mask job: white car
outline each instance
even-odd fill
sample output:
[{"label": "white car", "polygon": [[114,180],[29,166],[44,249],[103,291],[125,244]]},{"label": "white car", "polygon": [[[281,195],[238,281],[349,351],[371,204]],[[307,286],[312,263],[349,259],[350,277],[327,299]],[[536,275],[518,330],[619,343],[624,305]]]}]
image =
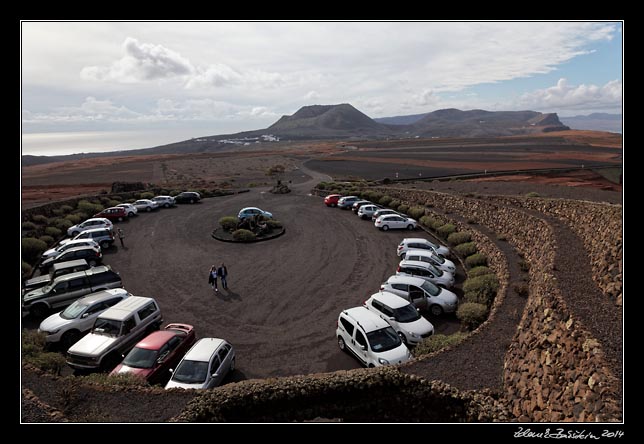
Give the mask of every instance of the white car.
[{"label": "white car", "polygon": [[140,199],[136,201],[132,204],[132,205],[136,207],[138,211],[145,211],[149,212],[158,208],[158,203],[152,200],[146,199]]},{"label": "white car", "polygon": [[93,293],[75,301],[63,311],[52,315],[42,321],[39,327],[39,331],[46,333],[46,342],[55,343],[60,342],[65,349],[69,348],[91,329],[97,316],[107,309],[113,306],[130,295],[127,291],[121,288],[116,288]]},{"label": "white car", "polygon": [[361,219],[365,219],[367,220],[371,218],[375,212],[376,212],[382,208],[374,204],[366,204],[361,206],[360,206],[357,212],[357,214]]},{"label": "white car", "polygon": [[138,211],[137,207],[132,204],[128,203],[122,203],[124,204],[119,204],[115,206],[117,207],[121,207],[125,209],[128,216],[128,217],[132,217],[135,215],[137,215]]},{"label": "white car", "polygon": [[365,307],[361,306],[348,309],[341,312],[338,319],[336,333],[339,349],[352,353],[365,367],[375,367],[384,365],[405,363],[413,357],[409,350],[393,328],[377,315]]},{"label": "white car", "polygon": [[408,260],[428,262],[437,268],[445,272],[451,273],[452,275],[456,273],[456,268],[453,262],[436,253],[435,251],[430,249],[426,250],[420,249],[411,249],[401,255],[401,258]]},{"label": "white car", "polygon": [[86,246],[92,246],[100,251],[100,247],[98,243],[91,239],[83,238],[78,239],[71,239],[66,242],[55,247],[45,251],[42,255],[43,260],[50,257],[53,257],[66,250],[70,248]]},{"label": "white car", "polygon": [[170,208],[168,207],[175,206],[175,201],[174,197],[166,195],[160,195],[152,198],[152,200],[156,202],[159,207]]},{"label": "white car", "polygon": [[404,238],[399,245],[397,249],[397,255],[404,258],[404,254],[407,250],[412,249],[416,249],[433,250],[438,254],[444,256],[449,256],[450,250],[446,246],[437,244],[423,238]]},{"label": "white car", "polygon": [[415,230],[417,222],[414,219],[401,216],[397,214],[391,214],[387,215],[380,216],[374,221],[374,226],[384,231],[391,229],[402,229]]},{"label": "white car", "polygon": [[90,218],[79,224],[75,225],[71,227],[67,230],[67,236],[74,237],[83,231],[91,229],[100,228],[107,228],[112,229],[113,225],[111,221],[105,218]]},{"label": "white car", "polygon": [[400,261],[396,272],[397,275],[407,275],[420,277],[429,281],[436,285],[441,286],[446,288],[450,288],[454,285],[455,279],[451,273],[445,272],[435,267],[431,264],[427,262],[407,260]]},{"label": "white car", "polygon": [[212,388],[220,385],[228,373],[233,372],[235,365],[235,352],[233,346],[225,340],[216,338],[202,338],[195,343],[172,372],[172,375],[165,388],[201,389]]},{"label": "white car", "polygon": [[418,308],[427,310],[435,316],[439,316],[444,313],[450,313],[456,311],[458,303],[458,298],[453,292],[437,286],[428,281],[418,277],[398,275],[394,275],[389,277],[386,282],[381,285],[380,289],[397,295],[411,303]]},{"label": "white car", "polygon": [[388,323],[394,328],[406,345],[416,345],[425,338],[431,336],[434,332],[434,328],[432,324],[419,314],[418,309],[406,300],[392,293],[382,291],[372,295],[365,303],[366,308],[372,311]]},{"label": "white car", "polygon": [[372,222],[375,222],[376,219],[381,216],[386,215],[394,214],[395,215],[399,215],[404,217],[408,217],[404,214],[398,212],[391,209],[381,208],[376,211],[371,217]]}]

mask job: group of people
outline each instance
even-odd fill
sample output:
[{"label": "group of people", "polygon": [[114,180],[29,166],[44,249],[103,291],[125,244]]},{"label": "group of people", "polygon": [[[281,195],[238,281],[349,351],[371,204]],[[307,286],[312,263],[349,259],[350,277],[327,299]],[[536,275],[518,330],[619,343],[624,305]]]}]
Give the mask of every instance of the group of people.
[{"label": "group of people", "polygon": [[215,292],[218,292],[217,281],[221,279],[222,288],[227,290],[227,274],[228,276],[227,268],[223,262],[218,268],[213,264],[209,272],[209,278],[208,282],[211,286]]}]

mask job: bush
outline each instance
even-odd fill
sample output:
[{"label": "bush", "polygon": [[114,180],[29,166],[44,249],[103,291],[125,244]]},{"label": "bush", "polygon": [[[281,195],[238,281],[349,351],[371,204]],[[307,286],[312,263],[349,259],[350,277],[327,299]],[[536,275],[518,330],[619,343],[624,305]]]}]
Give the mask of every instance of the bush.
[{"label": "bush", "polygon": [[494,273],[491,269],[485,266],[479,266],[472,268],[468,273],[468,277],[476,277]]},{"label": "bush", "polygon": [[56,216],[63,216],[64,212],[59,208],[54,208],[56,209],[52,209],[52,213]]},{"label": "bush", "polygon": [[449,223],[448,223],[441,226],[436,230],[438,235],[442,236],[440,237],[446,238],[451,234],[455,233],[456,232],[456,228],[453,224]]},{"label": "bush", "polygon": [[267,226],[273,229],[276,228],[282,228],[282,226],[283,226],[281,222],[277,220],[270,219],[266,221]]},{"label": "bush", "polygon": [[80,200],[77,205],[77,209],[78,209],[82,211],[86,214],[92,215],[97,213],[103,210],[104,209],[103,205],[95,203],[92,203],[86,200]]},{"label": "bush", "polygon": [[60,375],[61,371],[66,365],[66,361],[63,355],[57,353],[45,352],[45,346],[46,342],[44,333],[33,330],[23,330],[21,338],[22,348],[22,353],[23,361],[32,365],[44,371]]},{"label": "bush", "polygon": [[375,191],[372,191],[370,200],[375,203],[378,203],[381,199],[383,196],[383,194],[379,192]]},{"label": "bush", "polygon": [[384,206],[388,206],[391,202],[393,199],[389,196],[388,195],[384,195],[383,197],[379,199],[379,203]]},{"label": "bush", "polygon": [[325,190],[327,186],[327,183],[325,182],[321,182],[317,184],[316,188],[320,190]]},{"label": "bush", "polygon": [[74,208],[72,206],[68,205],[63,205],[59,208],[64,214],[71,212]]},{"label": "bush", "polygon": [[224,216],[219,219],[219,223],[222,228],[226,230],[232,230],[236,229],[238,222],[239,222],[237,217],[233,216]]},{"label": "bush", "polygon": [[74,378],[75,382],[79,378],[84,382],[92,384],[96,384],[107,387],[144,387],[149,385],[145,379],[134,374],[130,373],[111,375],[107,373],[92,373],[94,374],[85,375],[80,377]]},{"label": "bush", "polygon": [[44,242],[49,246],[53,245],[55,240],[54,239],[52,236],[46,235],[42,235],[44,236],[40,236],[39,239],[40,240]]},{"label": "bush", "polygon": [[488,310],[487,306],[479,303],[466,302],[460,305],[457,310],[456,317],[471,330],[475,329],[487,319]]},{"label": "bush", "polygon": [[464,297],[466,302],[473,302],[488,305],[490,304],[499,288],[499,283],[496,275],[492,274],[483,275],[475,277],[471,277],[466,280],[463,285]]},{"label": "bush", "polygon": [[455,248],[454,246],[454,251],[458,254],[463,257],[466,257],[471,255],[477,252],[477,246],[475,242],[468,242],[456,246]]},{"label": "bush", "polygon": [[52,236],[54,238],[61,236],[62,232],[62,230],[58,229],[60,228],[48,226],[50,227],[46,227],[44,231],[46,235]]},{"label": "bush", "polygon": [[255,239],[256,235],[252,232],[248,230],[244,229],[236,229],[232,234],[233,239],[237,241],[247,242]]},{"label": "bush", "polygon": [[151,199],[154,197],[154,193],[150,192],[143,192],[139,194],[139,199]]},{"label": "bush", "polygon": [[398,206],[398,210],[399,212],[407,214],[409,209],[409,206],[405,204],[402,204]]},{"label": "bush", "polygon": [[33,270],[30,264],[26,262],[23,260],[21,264],[22,274],[24,276],[31,276]]},{"label": "bush", "polygon": [[424,207],[419,206],[415,206],[408,209],[407,214],[412,218],[419,220],[423,217],[424,217],[425,211]]},{"label": "bush", "polygon": [[471,240],[471,236],[470,233],[466,232],[455,232],[450,234],[447,238],[447,241],[452,245],[457,245],[472,241]]},{"label": "bush", "polygon": [[389,204],[388,206],[392,209],[396,211],[401,204],[401,201],[398,199],[393,199]]},{"label": "bush", "polygon": [[27,221],[22,223],[22,230],[27,231],[33,231],[37,229],[37,225],[32,222]]},{"label": "bush", "polygon": [[31,264],[35,263],[40,256],[47,248],[47,244],[41,240],[34,238],[29,237],[25,238],[22,238],[21,242],[22,256],[25,261]]},{"label": "bush", "polygon": [[438,217],[434,216],[426,216],[426,220],[427,224],[425,225],[435,231],[439,229],[441,226],[445,225],[445,221]]},{"label": "bush", "polygon": [[33,222],[40,224],[47,224],[48,222],[48,218],[43,215],[33,215],[31,219],[32,219]]},{"label": "bush", "polygon": [[72,223],[74,225],[80,223],[82,219],[80,215],[78,214],[69,214],[64,217],[64,219],[65,219]]},{"label": "bush", "polygon": [[121,201],[113,199],[109,199],[106,203],[106,206],[110,207],[114,207],[122,203]]},{"label": "bush", "polygon": [[53,225],[61,230],[66,232],[68,228],[69,228],[73,225],[72,222],[67,219],[63,218],[57,218],[53,220]]},{"label": "bush", "polygon": [[540,197],[540,194],[536,192],[530,192],[526,194],[526,197],[531,198],[535,198]]},{"label": "bush", "polygon": [[461,342],[467,335],[466,333],[458,332],[448,336],[443,334],[435,334],[425,339],[414,348],[414,356],[417,357],[437,351],[447,347],[455,345]]},{"label": "bush", "polygon": [[[487,257],[484,255],[480,253],[476,253],[467,257],[465,261],[466,265],[471,268],[478,266],[487,266]],[[463,244],[461,245],[465,245],[467,244]]]}]

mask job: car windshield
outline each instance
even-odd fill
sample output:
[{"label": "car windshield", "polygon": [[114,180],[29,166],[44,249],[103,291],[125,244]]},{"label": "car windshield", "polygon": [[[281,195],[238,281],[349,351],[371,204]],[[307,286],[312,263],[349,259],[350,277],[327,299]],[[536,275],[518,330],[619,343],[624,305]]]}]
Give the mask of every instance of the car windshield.
[{"label": "car windshield", "polygon": [[437,286],[432,283],[428,281],[425,281],[421,286],[421,288],[433,296],[437,296],[440,294],[440,290]]},{"label": "car windshield", "polygon": [[82,314],[85,309],[87,308],[88,304],[81,301],[82,300],[78,300],[73,303],[66,309],[60,314],[61,317],[68,320],[75,319]]},{"label": "car windshield", "polygon": [[432,257],[438,264],[444,264],[445,262],[445,258],[442,256],[437,254],[433,254]]},{"label": "car windshield", "polygon": [[390,327],[385,328],[367,333],[367,339],[372,350],[377,353],[387,351],[396,348],[401,344],[401,340],[397,333]]},{"label": "car windshield", "polygon": [[420,319],[420,315],[414,306],[410,304],[393,310],[394,314],[394,318],[399,322],[404,323],[412,322]]},{"label": "car windshield", "polygon": [[128,354],[125,358],[123,362],[124,365],[135,368],[149,368],[153,367],[156,361],[158,352],[157,350],[150,350],[134,347]]},{"label": "car windshield", "polygon": [[104,335],[117,337],[121,329],[121,321],[106,319],[98,318],[96,321],[92,330],[92,333]]},{"label": "car windshield", "polygon": [[174,372],[172,378],[174,381],[185,383],[202,383],[206,380],[208,368],[208,362],[187,360],[183,360]]}]

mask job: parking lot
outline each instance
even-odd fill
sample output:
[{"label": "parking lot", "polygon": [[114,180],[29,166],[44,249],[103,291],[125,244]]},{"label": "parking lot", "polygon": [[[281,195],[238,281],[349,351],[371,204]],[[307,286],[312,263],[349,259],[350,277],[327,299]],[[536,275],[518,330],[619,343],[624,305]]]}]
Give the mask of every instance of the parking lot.
[{"label": "parking lot", "polygon": [[[396,268],[398,260],[394,250],[401,239],[411,234],[406,231],[379,232],[372,223],[360,219],[351,212],[324,207],[322,198],[305,194],[306,186],[300,186],[301,191],[283,195],[275,195],[256,189],[238,195],[206,199],[200,203],[140,214],[129,221],[116,224],[125,231],[125,249],[119,243],[104,252],[104,261],[121,274],[125,289],[136,295],[154,297],[159,303],[166,323],[173,322],[189,323],[195,326],[198,337],[221,337],[231,342],[237,349],[237,368],[230,380],[303,374],[359,367],[355,359],[339,350],[335,337],[336,321],[340,310],[362,304]],[[221,216],[234,215],[244,206],[257,206],[270,212],[286,226],[286,234],[273,240],[248,244],[224,243],[211,238],[211,234]],[[229,289],[214,293],[207,282],[210,265],[227,265]],[[459,326],[453,314],[441,319],[428,318],[434,325],[437,333],[454,331]],[[462,282],[463,273],[460,269],[456,283]]]}]

